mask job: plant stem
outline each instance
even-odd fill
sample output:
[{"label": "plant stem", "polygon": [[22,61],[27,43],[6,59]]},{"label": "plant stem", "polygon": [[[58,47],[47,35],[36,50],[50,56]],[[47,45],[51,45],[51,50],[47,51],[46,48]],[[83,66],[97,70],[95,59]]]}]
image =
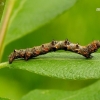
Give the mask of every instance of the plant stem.
[{"label": "plant stem", "polygon": [[[6,34],[6,32],[8,25],[11,14],[12,10],[16,0],[9,0],[6,6],[8,7],[5,7],[4,16],[3,17],[1,26],[0,31],[0,61],[1,61],[4,49],[4,41]],[[7,1],[6,0],[6,2],[7,2]]]}]

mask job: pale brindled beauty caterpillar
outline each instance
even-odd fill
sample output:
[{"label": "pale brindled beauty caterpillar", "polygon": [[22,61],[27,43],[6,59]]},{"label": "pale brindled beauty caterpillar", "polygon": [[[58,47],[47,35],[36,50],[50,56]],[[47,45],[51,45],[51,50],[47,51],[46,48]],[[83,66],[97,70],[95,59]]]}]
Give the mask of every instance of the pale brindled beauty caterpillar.
[{"label": "pale brindled beauty caterpillar", "polygon": [[13,50],[15,51],[11,53],[9,57],[9,61],[10,65],[12,63],[14,59],[21,58],[25,58],[23,59],[27,60],[34,57],[44,54],[54,51],[61,50],[69,51],[74,52],[78,54],[82,55],[87,58],[91,58],[92,57],[91,54],[92,53],[97,51],[98,49],[99,47],[100,49],[100,41],[94,41],[91,43],[85,46],[82,46],[77,43],[77,44],[72,43],[68,40],[62,41],[54,41],[53,39],[53,41],[49,43],[43,44],[40,46],[36,46],[32,48],[23,49],[17,50]]}]

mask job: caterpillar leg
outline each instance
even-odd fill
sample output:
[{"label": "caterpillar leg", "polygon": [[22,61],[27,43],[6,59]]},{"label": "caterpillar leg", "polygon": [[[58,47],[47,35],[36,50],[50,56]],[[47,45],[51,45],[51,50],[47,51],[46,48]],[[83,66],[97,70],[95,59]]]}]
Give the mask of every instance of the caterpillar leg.
[{"label": "caterpillar leg", "polygon": [[82,55],[87,59],[94,57],[90,54],[88,55]]}]

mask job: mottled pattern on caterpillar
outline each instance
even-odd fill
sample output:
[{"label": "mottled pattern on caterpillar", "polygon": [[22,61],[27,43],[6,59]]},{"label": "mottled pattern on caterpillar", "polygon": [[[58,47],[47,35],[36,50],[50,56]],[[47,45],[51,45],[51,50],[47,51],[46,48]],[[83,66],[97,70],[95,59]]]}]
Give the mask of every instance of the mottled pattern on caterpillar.
[{"label": "mottled pattern on caterpillar", "polygon": [[13,50],[15,51],[11,53],[9,57],[9,63],[12,63],[14,59],[21,58],[25,58],[23,59],[27,60],[31,58],[35,57],[39,55],[45,54],[49,52],[60,50],[62,50],[74,52],[78,54],[82,55],[87,58],[91,58],[92,57],[91,54],[92,53],[96,51],[97,51],[100,46],[100,41],[94,41],[86,46],[82,46],[77,43],[78,44],[71,43],[71,42],[67,40],[63,41],[54,41],[53,39],[53,41],[49,43],[43,44],[40,46],[36,46],[32,48],[23,49],[17,50]]}]

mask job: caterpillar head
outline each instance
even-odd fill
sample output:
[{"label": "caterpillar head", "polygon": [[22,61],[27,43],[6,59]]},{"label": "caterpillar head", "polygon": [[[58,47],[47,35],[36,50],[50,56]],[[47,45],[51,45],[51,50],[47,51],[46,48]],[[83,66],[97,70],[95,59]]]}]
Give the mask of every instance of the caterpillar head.
[{"label": "caterpillar head", "polygon": [[13,62],[14,58],[14,52],[10,54],[9,57],[9,64],[11,64]]},{"label": "caterpillar head", "polygon": [[96,47],[100,47],[100,41],[98,40],[93,42],[98,46]]}]

